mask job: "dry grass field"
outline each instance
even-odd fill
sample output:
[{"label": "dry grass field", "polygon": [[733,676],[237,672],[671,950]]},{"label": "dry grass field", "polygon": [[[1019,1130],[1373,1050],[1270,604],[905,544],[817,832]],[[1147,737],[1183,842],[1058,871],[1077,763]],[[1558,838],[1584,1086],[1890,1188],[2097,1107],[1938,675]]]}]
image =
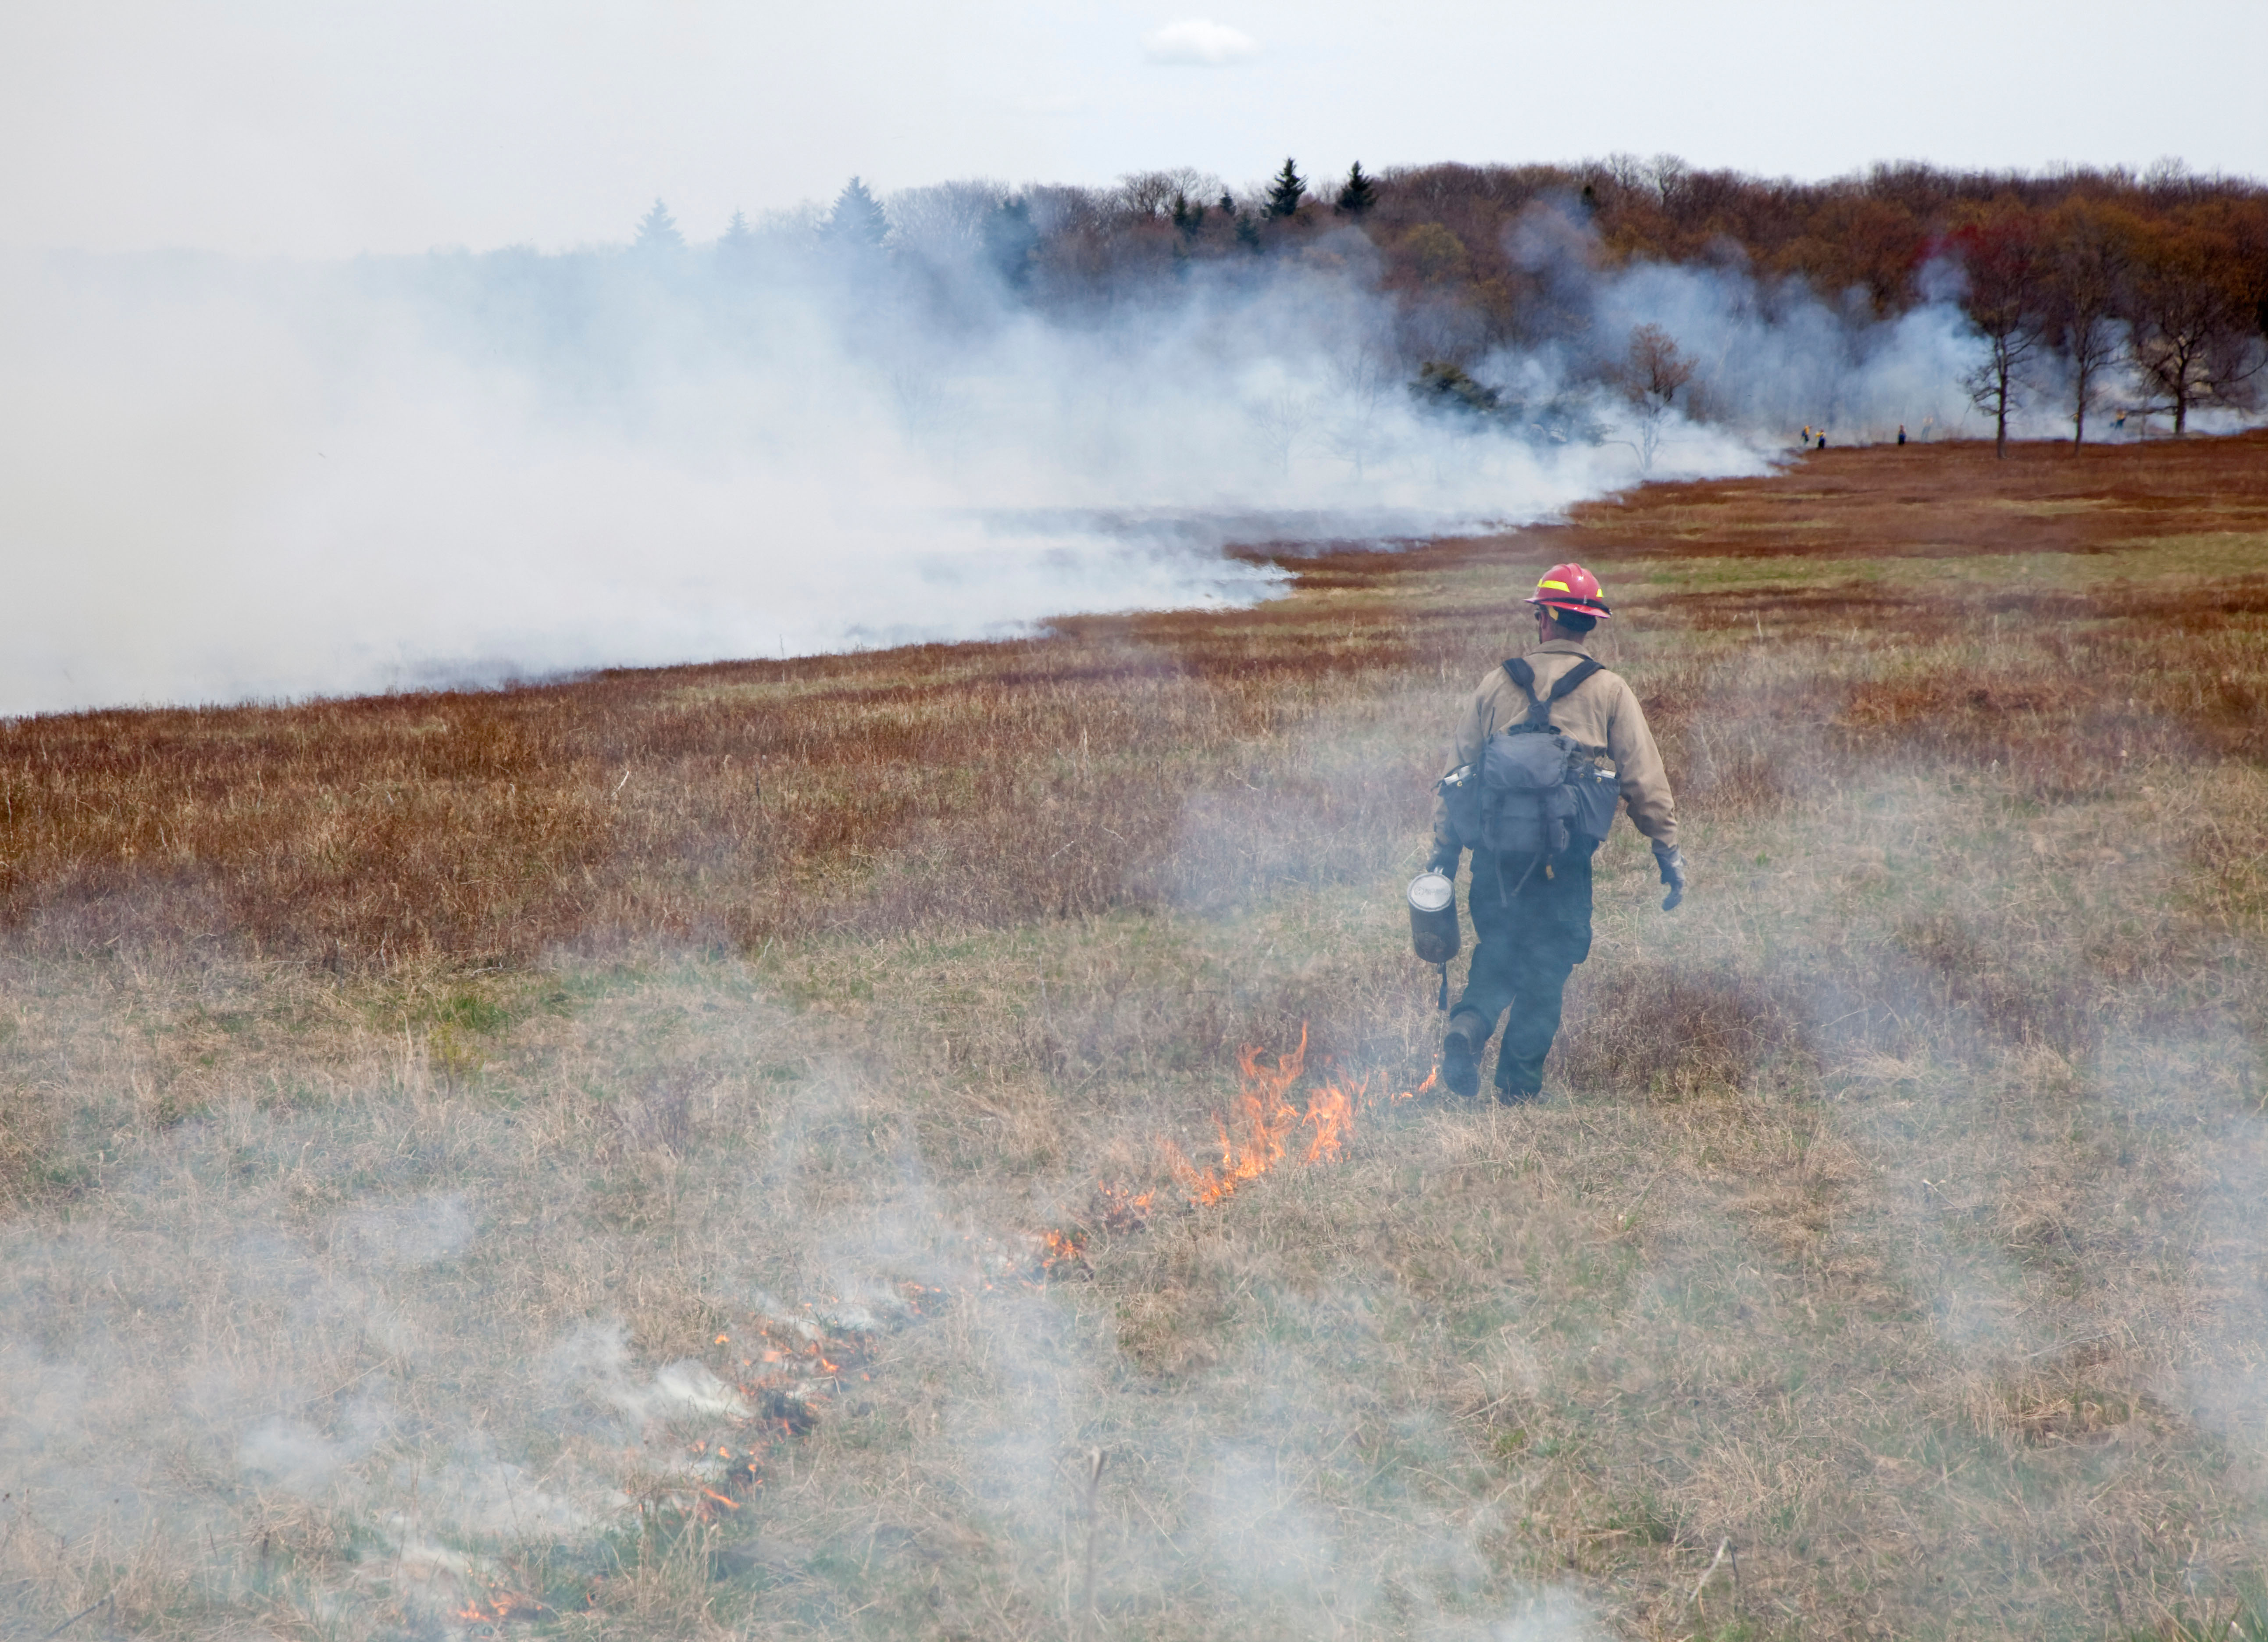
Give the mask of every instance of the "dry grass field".
[{"label": "dry grass field", "polygon": [[[1773,480],[1656,487],[1507,536],[1290,557],[1292,596],[1252,611],[1077,620],[1031,641],[615,674],[507,692],[36,719],[0,725],[0,1637],[2268,1638],[2268,437],[2104,449],[1953,445],[1812,453]],[[1677,783],[1694,887],[1670,916],[1626,827],[1601,858],[1598,931],[1539,1106],[1507,1111],[1420,1094],[1440,1023],[1399,906],[1451,714],[1521,628],[1513,603],[1542,565],[1572,556],[1599,570],[1618,609],[1600,647],[1646,699]],[[1209,1164],[1249,1044],[1264,1074],[1306,1035],[1292,1113],[1345,1093],[1352,1134],[1309,1162],[1306,1125],[1274,1168],[1197,1207],[1166,1144]]]}]

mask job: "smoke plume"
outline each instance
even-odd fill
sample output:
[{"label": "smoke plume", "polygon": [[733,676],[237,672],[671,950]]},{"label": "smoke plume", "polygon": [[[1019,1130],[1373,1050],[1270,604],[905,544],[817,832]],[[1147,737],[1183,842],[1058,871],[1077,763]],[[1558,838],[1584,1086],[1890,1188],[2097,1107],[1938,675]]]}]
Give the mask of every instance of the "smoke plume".
[{"label": "smoke plume", "polygon": [[[200,256],[18,256],[0,265],[0,333],[18,387],[0,415],[0,485],[16,588],[0,711],[292,696],[1010,633],[1055,614],[1263,599],[1278,575],[1219,552],[1229,541],[1381,540],[1532,519],[1641,477],[1756,472],[1804,421],[1860,437],[1898,422],[1951,421],[1970,349],[1955,309],[1938,303],[1885,324],[1734,269],[1641,267],[1601,275],[1582,226],[1540,207],[1512,230],[1523,264],[1549,271],[1550,339],[1522,350],[1476,348],[1455,320],[1381,289],[1379,259],[1358,227],[1336,229],[1293,254],[1114,275],[1071,298],[1036,299],[997,232],[1002,220],[1044,225],[1058,199],[967,185],[892,200],[886,245],[805,213],[692,250],[654,233],[632,248],[262,264]],[[1644,439],[1609,379],[1634,327],[1660,323],[1698,364],[1705,422],[1674,411]],[[1411,392],[1431,357],[1463,358],[1473,388],[1463,401]]]}]

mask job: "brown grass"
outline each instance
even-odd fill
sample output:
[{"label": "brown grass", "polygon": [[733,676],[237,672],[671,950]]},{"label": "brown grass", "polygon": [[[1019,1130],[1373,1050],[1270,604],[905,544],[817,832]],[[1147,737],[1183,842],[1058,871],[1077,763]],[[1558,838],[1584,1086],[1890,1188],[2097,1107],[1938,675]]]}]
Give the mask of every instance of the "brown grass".
[{"label": "brown grass", "polygon": [[[2268,1545],[2257,1491],[2262,1042],[2268,441],[2251,438],[2106,452],[1830,451],[1773,481],[1649,490],[1522,535],[1298,559],[1295,596],[1251,612],[1071,621],[1029,642],[612,675],[507,693],[30,720],[0,728],[5,942],[0,996],[0,1601],[37,1636],[94,1602],[117,1634],[429,1632],[484,1592],[540,1595],[544,1633],[648,1636],[1472,1635],[1519,1615],[1640,1637],[2228,1635]],[[1596,561],[1620,610],[1603,646],[1646,697],[1679,784],[1695,892],[1672,917],[1627,833],[1601,857],[1598,949],[1575,981],[1547,1103],[1515,1113],[1416,1101],[1366,1123],[1344,1164],[1284,1169],[1203,1212],[1161,1195],[1146,1226],[1098,1213],[1095,1182],[1165,1189],[1160,1138],[1202,1150],[1242,1043],[1313,1039],[1312,1064],[1397,1089],[1425,1074],[1440,1027],[1397,911],[1447,718],[1506,640],[1509,598],[1543,563]],[[808,1321],[850,1370],[808,1403],[765,1381],[749,1421],[677,1394],[692,1363],[733,1383],[758,1337]],[[701,1518],[682,1504],[693,1447],[729,1447],[763,1479]],[[1024,1238],[1075,1231],[1083,1257],[1043,1275]]]},{"label": "brown grass", "polygon": [[[1319,715],[1394,702],[1426,676],[1462,683],[1490,663],[1503,618],[1497,570],[1564,553],[1636,568],[1662,555],[1844,556],[2109,554],[2161,538],[2268,529],[2268,441],[2242,440],[2091,450],[2078,460],[2043,446],[1998,464],[1969,445],[1815,453],[1786,481],[1654,487],[1563,526],[1393,554],[1340,553],[1297,560],[1304,598],[1240,614],[1078,620],[1036,641],[624,674],[505,693],[396,696],[296,707],[55,716],[0,726],[0,918],[24,950],[81,954],[127,940],[361,968],[404,961],[512,962],[655,936],[750,946],[845,924],[872,932],[1187,904],[1237,904],[1286,883],[1346,881],[1407,822],[1404,787],[1431,763],[1432,747],[1389,740],[1351,766],[1318,767],[1301,731]],[[1955,599],[1926,571],[1893,585],[1816,573],[1680,590],[1641,583],[1625,607],[1649,633],[1703,637],[1684,666],[1649,668],[1647,695],[1694,804],[1742,814],[1772,808],[1787,784],[1756,740],[1712,745],[1709,718],[1826,729],[1842,761],[1898,751],[2021,767],[2052,799],[2107,768],[2092,747],[2105,739],[2251,760],[2268,744],[2257,663],[2268,578],[2255,571],[2161,586],[2104,577],[2080,589],[1965,584]],[[1748,630],[1836,652],[1836,664],[1743,682],[1738,714],[1724,712],[1723,651]],[[1228,824],[1263,819],[1269,845],[1241,859],[1189,859],[1183,825],[1196,800]],[[1785,549],[1765,542],[1793,494],[1808,515]],[[2009,639],[1981,655],[1948,656],[1988,633]]]}]

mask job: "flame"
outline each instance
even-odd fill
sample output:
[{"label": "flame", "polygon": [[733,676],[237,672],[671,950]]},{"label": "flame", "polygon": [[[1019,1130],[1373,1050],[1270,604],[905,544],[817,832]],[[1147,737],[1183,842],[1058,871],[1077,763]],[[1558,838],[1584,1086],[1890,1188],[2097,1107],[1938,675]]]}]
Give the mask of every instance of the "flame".
[{"label": "flame", "polygon": [[1355,1101],[1364,1093],[1368,1081],[1365,1078],[1351,1092],[1330,1085],[1312,1094],[1302,1122],[1317,1130],[1303,1160],[1309,1163],[1338,1157],[1344,1139],[1351,1131]]},{"label": "flame", "polygon": [[1148,1222],[1154,1193],[1132,1194],[1130,1188],[1110,1182],[1099,1182],[1094,1189],[1095,1214],[1105,1228],[1115,1233],[1129,1233],[1142,1229]]},{"label": "flame", "polygon": [[[1196,1205],[1217,1203],[1275,1167],[1285,1155],[1290,1138],[1307,1116],[1288,1100],[1289,1089],[1303,1073],[1308,1035],[1304,1022],[1298,1047],[1275,1057],[1272,1066],[1259,1046],[1245,1045],[1238,1054],[1241,1081],[1236,1107],[1231,1117],[1214,1116],[1221,1155],[1219,1167],[1199,1169],[1171,1139],[1161,1142],[1166,1160],[1176,1181]],[[1319,1125],[1318,1142],[1329,1132],[1336,1150],[1336,1131]]]},{"label": "flame", "polygon": [[467,1621],[494,1624],[510,1618],[516,1612],[534,1618],[549,1611],[541,1602],[526,1594],[492,1587],[485,1599],[476,1596],[470,1598],[468,1606],[456,1613],[455,1617]]},{"label": "flame", "polygon": [[[1267,1173],[1292,1153],[1294,1138],[1302,1129],[1313,1129],[1313,1136],[1296,1157],[1304,1165],[1338,1160],[1351,1135],[1357,1113],[1389,1102],[1410,1100],[1432,1089],[1439,1079],[1439,1061],[1418,1088],[1373,1095],[1368,1075],[1346,1082],[1329,1081],[1310,1093],[1303,1108],[1292,1103],[1290,1090],[1304,1073],[1309,1033],[1303,1022],[1299,1045],[1272,1060],[1258,1046],[1245,1046],[1240,1052],[1241,1088],[1234,1110],[1228,1117],[1214,1116],[1222,1159],[1218,1167],[1199,1168],[1170,1138],[1160,1140],[1160,1149],[1174,1180],[1197,1206],[1218,1203],[1248,1182]],[[1096,1191],[1108,1216],[1111,1204],[1124,1200],[1124,1189],[1101,1186]]]}]

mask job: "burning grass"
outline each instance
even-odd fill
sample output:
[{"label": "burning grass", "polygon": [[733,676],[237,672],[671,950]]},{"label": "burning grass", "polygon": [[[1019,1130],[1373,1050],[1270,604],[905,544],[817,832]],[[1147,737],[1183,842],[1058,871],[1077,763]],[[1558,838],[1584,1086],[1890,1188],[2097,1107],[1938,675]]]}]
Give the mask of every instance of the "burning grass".
[{"label": "burning grass", "polygon": [[[1477,1635],[1510,1619],[1636,1636],[2213,1635],[2261,1621],[2260,1195],[2268,622],[2260,439],[2095,453],[1829,452],[1776,482],[1651,490],[1527,535],[1300,560],[1300,593],[1263,610],[1079,622],[1027,643],[616,675],[506,694],[27,721],[2,729],[0,1221],[0,1634],[99,1626],[120,1635]],[[1648,701],[1687,813],[1694,894],[1666,919],[1642,846],[1621,834],[1600,858],[1598,931],[1540,1107],[1469,1108],[1424,1086],[1439,1039],[1429,972],[1408,961],[1397,891],[1422,856],[1422,792],[1454,703],[1497,656],[1512,585],[1569,553],[1600,562],[1620,612],[1606,647]]]},{"label": "burning grass", "polygon": [[[1259,1046],[1246,1045],[1238,1054],[1241,1085],[1233,1115],[1214,1117],[1220,1160],[1217,1166],[1200,1167],[1169,1138],[1160,1145],[1174,1182],[1197,1207],[1217,1204],[1288,1160],[1305,1165],[1336,1160],[1352,1136],[1357,1112],[1373,1113],[1383,1101],[1408,1101],[1431,1090],[1438,1081],[1437,1067],[1416,1088],[1386,1095],[1372,1095],[1370,1076],[1326,1082],[1308,1093],[1304,1108],[1292,1105],[1291,1093],[1304,1073],[1309,1035],[1303,1022],[1297,1047],[1270,1058]],[[1106,1202],[1123,1198],[1123,1188],[1099,1187]]]}]

